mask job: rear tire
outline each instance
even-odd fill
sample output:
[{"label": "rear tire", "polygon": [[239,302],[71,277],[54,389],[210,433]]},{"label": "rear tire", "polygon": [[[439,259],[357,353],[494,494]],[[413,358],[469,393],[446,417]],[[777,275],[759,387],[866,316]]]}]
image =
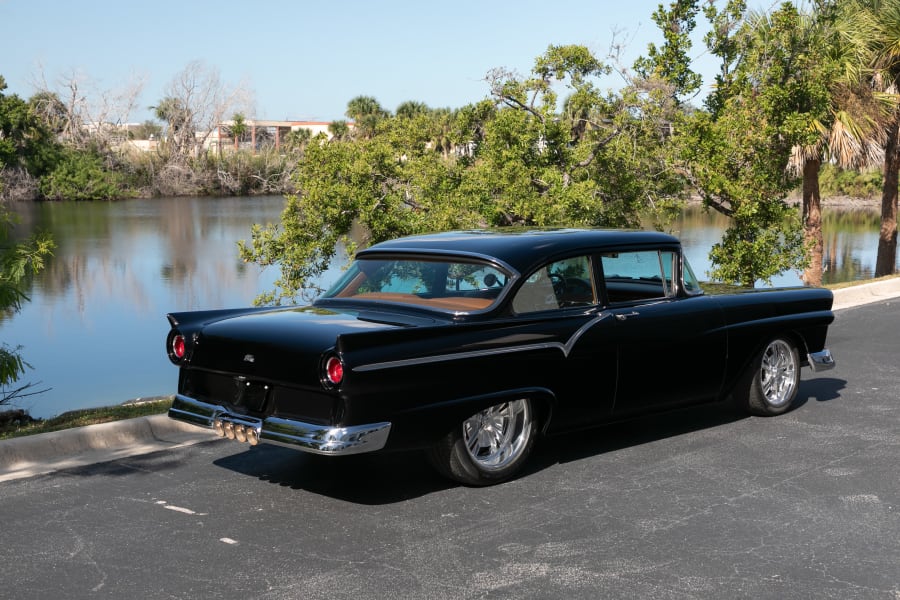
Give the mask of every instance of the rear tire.
[{"label": "rear tire", "polygon": [[536,435],[537,425],[531,401],[524,398],[494,405],[470,417],[454,428],[449,434],[429,450],[429,458],[434,467],[444,476],[467,485],[482,486],[499,483],[509,479],[517,473],[530,455]]},{"label": "rear tire", "polygon": [[752,414],[762,416],[772,416],[782,414],[790,409],[796,397],[799,385],[800,365],[798,351],[795,345],[787,338],[775,338],[769,342],[752,366],[752,374],[746,400],[746,409]]}]

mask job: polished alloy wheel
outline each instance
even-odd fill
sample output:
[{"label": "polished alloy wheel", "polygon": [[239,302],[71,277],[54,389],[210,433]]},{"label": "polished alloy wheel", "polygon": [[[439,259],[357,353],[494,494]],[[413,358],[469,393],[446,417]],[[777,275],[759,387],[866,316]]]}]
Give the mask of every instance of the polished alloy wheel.
[{"label": "polished alloy wheel", "polygon": [[462,438],[469,455],[479,468],[488,471],[493,471],[502,469],[517,459],[524,449],[528,448],[528,443],[532,432],[530,406],[526,400],[521,399],[496,405],[480,412],[463,422]]},{"label": "polished alloy wheel", "polygon": [[796,373],[798,368],[792,348],[786,341],[779,339],[770,343],[763,354],[760,369],[760,379],[761,389],[766,402],[773,407],[781,407],[790,401],[793,397],[794,389],[797,383],[797,377]]}]

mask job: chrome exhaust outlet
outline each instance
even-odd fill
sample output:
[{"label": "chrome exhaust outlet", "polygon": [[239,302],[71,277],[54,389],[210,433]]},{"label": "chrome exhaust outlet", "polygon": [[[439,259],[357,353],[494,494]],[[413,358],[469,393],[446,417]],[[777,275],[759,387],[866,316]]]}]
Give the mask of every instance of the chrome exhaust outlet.
[{"label": "chrome exhaust outlet", "polygon": [[212,427],[214,431],[219,437],[223,437],[243,443],[248,443],[253,446],[258,445],[260,441],[262,422],[251,418],[243,417],[232,417],[221,412],[212,422]]}]

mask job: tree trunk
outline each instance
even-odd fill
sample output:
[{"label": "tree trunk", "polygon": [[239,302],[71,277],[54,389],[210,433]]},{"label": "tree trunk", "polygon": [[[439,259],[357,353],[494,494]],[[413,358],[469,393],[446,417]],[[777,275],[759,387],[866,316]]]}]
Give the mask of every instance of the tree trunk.
[{"label": "tree trunk", "polygon": [[875,276],[879,277],[893,274],[896,269],[897,236],[898,188],[898,171],[900,171],[900,155],[898,155],[898,135],[900,135],[900,123],[895,122],[889,130],[887,142],[885,146],[881,219],[881,225],[876,264]]},{"label": "tree trunk", "polygon": [[804,229],[804,236],[806,245],[809,250],[809,265],[804,272],[802,279],[807,285],[818,287],[822,285],[823,267],[823,241],[821,211],[821,201],[819,183],[819,174],[821,159],[809,159],[804,163],[802,192],[803,200],[802,214]]}]

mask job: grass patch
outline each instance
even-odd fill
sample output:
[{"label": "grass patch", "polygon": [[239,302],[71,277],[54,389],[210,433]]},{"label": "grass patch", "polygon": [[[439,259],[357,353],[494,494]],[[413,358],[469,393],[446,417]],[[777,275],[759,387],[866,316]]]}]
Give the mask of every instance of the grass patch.
[{"label": "grass patch", "polygon": [[124,404],[113,406],[70,411],[49,419],[39,419],[33,420],[22,411],[10,411],[6,413],[0,412],[0,418],[5,414],[8,418],[0,421],[0,440],[61,430],[84,426],[165,413],[172,406],[172,397],[129,402]]},{"label": "grass patch", "polygon": [[888,275],[882,277],[870,279],[835,283],[826,285],[827,288],[832,290],[848,288],[870,283],[879,282],[898,278],[900,275]]}]

